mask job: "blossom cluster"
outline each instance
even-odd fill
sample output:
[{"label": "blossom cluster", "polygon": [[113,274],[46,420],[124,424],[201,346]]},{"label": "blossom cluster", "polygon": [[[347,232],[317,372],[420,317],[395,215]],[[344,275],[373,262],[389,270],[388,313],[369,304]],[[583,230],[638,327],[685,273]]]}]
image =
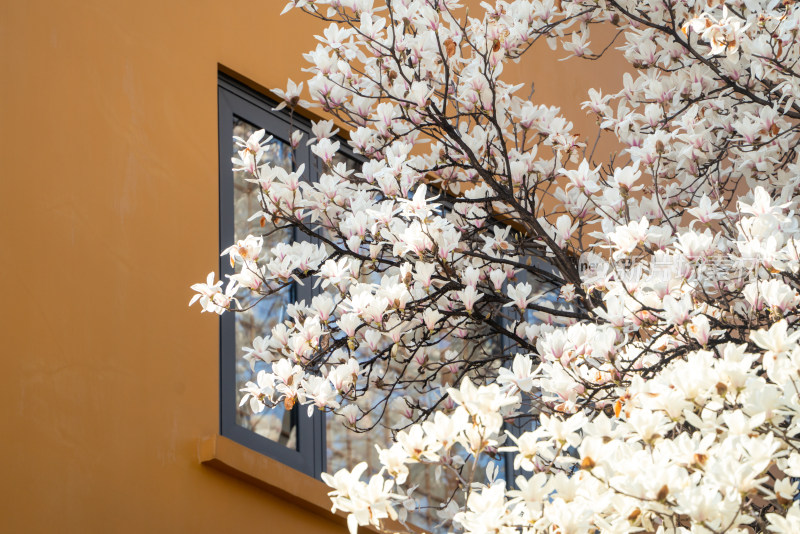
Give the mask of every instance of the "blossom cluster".
[{"label": "blossom cluster", "polygon": [[[256,413],[280,403],[330,411],[354,431],[385,423],[395,431],[393,444],[378,444],[380,464],[364,483],[365,464],[327,476],[335,509],[346,511],[351,532],[363,524],[391,530],[390,520],[413,523],[423,501],[409,485],[409,468],[431,469],[435,477],[453,476],[458,489],[437,507],[442,528],[468,532],[800,532],[797,480],[800,476],[800,330],[797,326],[800,282],[800,168],[796,150],[800,136],[799,9],[790,2],[497,0],[476,14],[453,0],[394,0],[378,7],[373,0],[292,0],[285,9],[299,9],[330,23],[307,55],[309,80],[277,91],[289,111],[301,106],[304,83],[312,102],[333,118],[314,123],[311,150],[326,170],[317,182],[306,181],[302,165],[293,172],[263,163],[264,131],[237,141],[240,150],[233,163],[255,187],[261,208],[253,217],[298,230],[312,239],[266,247],[262,236],[248,236],[224,251],[236,269],[225,287],[213,277],[192,287],[205,312],[240,311],[236,294],[270,295],[292,284],[312,284],[316,296],[289,306],[290,319],[253,340],[245,356],[257,372],[243,399]],[[590,90],[584,107],[623,149],[606,162],[591,150],[557,108],[539,104],[502,79],[504,65],[545,44],[574,58],[597,59],[590,46],[593,27],[614,24],[620,51],[632,66],[616,94]],[[350,129],[349,146],[366,161],[353,171],[334,159],[341,146],[334,120]],[[501,452],[514,453],[514,480],[504,480],[492,464]]]}]

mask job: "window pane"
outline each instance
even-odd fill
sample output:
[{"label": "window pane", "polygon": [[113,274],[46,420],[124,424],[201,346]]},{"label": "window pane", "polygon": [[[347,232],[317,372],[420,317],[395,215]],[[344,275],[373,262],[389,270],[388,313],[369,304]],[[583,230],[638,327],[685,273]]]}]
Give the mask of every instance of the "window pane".
[{"label": "window pane", "polygon": [[[379,425],[366,434],[355,433],[345,428],[339,419],[332,414],[328,414],[326,421],[326,439],[327,447],[326,470],[331,474],[343,468],[350,469],[360,462],[365,461],[376,471],[379,466],[378,455],[374,444],[387,444],[391,439],[391,431]],[[335,167],[338,163],[344,163],[347,169],[358,173],[362,167],[360,162],[340,152],[333,156],[331,167]],[[380,275],[365,276],[361,282],[380,283]],[[363,349],[359,349],[356,355],[358,359],[368,356]],[[324,232],[328,237],[335,242],[341,243],[337,236]],[[360,423],[361,427],[371,426],[370,420],[366,419]]]},{"label": "window pane", "polygon": [[[357,423],[360,429],[369,429],[369,433],[359,433],[346,429],[340,419],[329,413],[326,422],[327,443],[326,472],[333,473],[344,468],[351,469],[360,462],[368,462],[370,473],[377,473],[381,468],[375,445],[388,446],[392,441],[392,428],[398,428],[406,425],[409,421],[400,417],[394,408],[393,400],[409,396],[429,405],[436,401],[433,394],[422,394],[410,383],[407,387],[398,387],[385,404],[380,402],[379,396],[368,393],[357,403],[364,409],[377,406],[375,414],[367,414]],[[434,466],[410,465],[407,486],[416,486],[414,496],[422,507],[415,515],[415,525],[437,534],[448,531],[446,527],[434,528],[441,521],[437,514],[436,503],[448,502],[458,488],[458,476],[447,467],[439,470],[438,477]],[[429,347],[429,353],[436,361],[448,352],[455,359],[487,358],[501,350],[499,335],[477,345],[454,335],[444,335],[435,347]],[[333,164],[344,162],[349,170],[360,171],[360,163],[340,153],[334,157]],[[483,454],[476,469],[475,480],[482,479],[491,460]],[[506,479],[506,458],[504,454],[497,453],[498,479]],[[386,383],[399,381],[408,383],[414,380],[413,372],[400,378],[388,371]],[[371,358],[375,354],[363,345],[356,350],[354,357],[360,360]],[[360,281],[366,283],[380,284],[381,273],[373,273],[362,277]],[[469,457],[462,473],[471,471],[473,459]],[[440,201],[443,216],[449,210],[444,201]],[[456,452],[463,457],[468,457],[463,449],[458,448]],[[335,242],[339,241],[338,237],[327,234]],[[375,371],[380,375],[388,370]],[[383,419],[375,425],[379,416]]]},{"label": "window pane", "polygon": [[[294,287],[287,287],[278,294],[259,300],[260,295],[239,293],[238,297],[243,308],[253,307],[249,312],[235,314],[236,372],[237,406],[242,396],[240,389],[264,367],[263,363],[257,364],[253,372],[244,357],[243,348],[251,346],[253,338],[267,336],[275,325],[286,319],[286,308],[294,299]],[[234,240],[244,239],[248,235],[264,235],[264,249],[268,250],[280,242],[291,242],[293,232],[289,229],[276,230],[269,221],[247,220],[255,213],[261,210],[257,184],[245,181],[248,176],[244,171],[234,171]],[[237,408],[236,423],[259,434],[293,449],[297,449],[297,409],[287,411],[281,406],[255,415],[246,404]],[[262,162],[292,170],[290,146],[274,139],[266,146],[266,157]],[[234,116],[233,132],[235,136],[245,139],[260,128]],[[236,154],[237,148],[234,143],[232,154]]]}]

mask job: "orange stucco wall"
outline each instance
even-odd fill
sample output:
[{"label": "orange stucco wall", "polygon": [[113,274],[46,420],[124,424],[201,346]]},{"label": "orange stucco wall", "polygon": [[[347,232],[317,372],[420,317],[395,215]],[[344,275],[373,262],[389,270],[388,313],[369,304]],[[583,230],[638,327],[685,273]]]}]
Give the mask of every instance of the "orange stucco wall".
[{"label": "orange stucco wall", "polygon": [[[25,0],[0,2],[0,147],[2,295],[0,322],[4,340],[0,362],[0,532],[338,532],[344,527],[254,486],[198,463],[198,440],[218,431],[218,325],[215,318],[187,309],[191,283],[203,280],[217,262],[217,73],[220,64],[266,87],[282,87],[287,76],[300,80],[301,52],[313,47],[313,23],[298,13],[278,18],[284,0],[210,1]],[[537,82],[537,98],[565,99],[565,106],[582,99],[570,81],[568,94],[561,92],[567,66],[551,61],[553,70]],[[583,71],[585,87],[604,70]],[[525,68],[549,69],[540,56]]]}]

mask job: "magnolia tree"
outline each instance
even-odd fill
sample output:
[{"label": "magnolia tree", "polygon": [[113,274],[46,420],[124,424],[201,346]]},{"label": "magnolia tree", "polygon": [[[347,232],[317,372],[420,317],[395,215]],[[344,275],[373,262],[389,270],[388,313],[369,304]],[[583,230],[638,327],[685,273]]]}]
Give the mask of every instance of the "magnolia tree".
[{"label": "magnolia tree", "polygon": [[[332,121],[315,123],[311,149],[326,168],[317,183],[306,181],[302,166],[293,172],[264,164],[264,132],[237,141],[241,149],[233,162],[257,188],[265,229],[296,228],[310,239],[264,247],[265,236],[248,236],[225,251],[237,268],[229,280],[196,284],[196,298],[206,311],[247,313],[236,299],[247,292],[266,297],[291,284],[311,284],[315,298],[289,307],[290,319],[254,340],[246,358],[265,366],[245,388],[245,400],[257,413],[279,403],[333,412],[352,431],[391,426],[393,442],[378,443],[380,464],[324,475],[335,509],[347,513],[351,533],[361,524],[388,530],[412,530],[422,507],[435,507],[443,529],[468,532],[800,532],[800,391],[798,210],[800,114],[800,11],[791,1],[597,0],[523,0],[482,3],[480,13],[449,0],[391,0],[378,7],[372,0],[295,0],[286,5],[329,23],[309,61],[307,87],[314,104],[349,128],[349,144],[366,162],[354,172],[333,160],[340,147]],[[504,66],[545,45],[570,58],[596,59],[589,33],[599,25],[614,25],[617,46],[632,67],[613,94],[590,89],[584,106],[623,148],[616,157],[596,153],[556,108],[538,104],[522,87],[503,81]],[[414,492],[410,468],[455,480],[453,491],[436,503]],[[311,104],[299,100],[303,85],[290,82],[286,91],[276,90],[290,110]],[[499,477],[492,464],[503,451],[513,457],[515,477]]]}]

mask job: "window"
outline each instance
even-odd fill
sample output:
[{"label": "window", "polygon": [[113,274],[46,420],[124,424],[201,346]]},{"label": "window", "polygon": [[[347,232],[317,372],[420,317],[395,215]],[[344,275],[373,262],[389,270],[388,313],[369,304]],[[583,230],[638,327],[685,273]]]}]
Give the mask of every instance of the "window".
[{"label": "window", "polygon": [[[279,294],[260,301],[238,294],[243,306],[254,306],[248,314],[225,314],[221,315],[220,378],[220,422],[221,434],[257,451],[274,458],[306,474],[316,477],[324,470],[324,417],[316,413],[310,418],[298,406],[290,410],[280,408],[253,415],[247,406],[239,407],[241,388],[251,377],[250,365],[243,357],[242,347],[249,347],[256,336],[263,336],[276,324],[284,320],[287,305],[296,300],[310,301],[311,287],[307,284],[287,287]],[[231,158],[235,153],[233,135],[246,138],[254,131],[262,129],[274,137],[267,148],[267,161],[272,165],[282,166],[288,170],[303,164],[314,173],[313,166],[308,165],[310,151],[302,145],[296,153],[296,161],[292,161],[289,139],[292,125],[287,115],[272,111],[274,103],[228,78],[220,76],[218,90],[219,113],[220,251],[248,234],[265,235],[265,247],[270,248],[279,242],[308,239],[295,230],[269,231],[269,221],[248,221],[249,216],[258,210],[258,200],[248,182],[232,170]],[[226,258],[220,258],[220,276],[234,272]],[[294,127],[310,131],[310,125],[295,117]]]},{"label": "window", "polygon": [[[337,421],[316,410],[309,418],[305,408],[297,406],[290,410],[278,408],[254,415],[246,405],[239,409],[240,390],[254,374],[244,356],[243,347],[250,347],[254,338],[268,334],[272,327],[286,319],[286,309],[292,302],[304,300],[308,303],[314,295],[313,283],[286,287],[282,293],[258,301],[241,293],[237,295],[243,306],[254,306],[248,314],[223,314],[221,318],[221,358],[221,434],[313,477],[318,477],[322,471],[334,472],[366,460],[371,466],[379,465],[374,443],[390,443],[392,431],[377,425],[369,435],[373,440],[363,439],[364,435],[349,432]],[[275,230],[269,221],[247,220],[260,208],[255,190],[256,186],[232,170],[231,158],[236,152],[232,136],[245,138],[261,128],[273,138],[267,148],[267,161],[274,166],[283,166],[288,172],[304,164],[307,171],[304,179],[315,181],[320,174],[320,166],[308,147],[302,141],[293,158],[289,140],[292,129],[303,131],[305,140],[311,137],[311,124],[299,117],[273,111],[275,103],[226,77],[219,76],[220,251],[248,235],[265,235],[264,248],[269,249],[278,243],[312,239],[296,230]],[[434,480],[430,470],[412,466],[410,478],[418,487],[415,494],[424,499],[427,495],[432,502],[441,502],[452,492],[456,479],[446,476],[440,481]],[[438,348],[442,353],[461,350],[464,341],[454,336],[439,341]],[[337,160],[354,169],[360,167],[360,160],[343,144]],[[514,473],[506,454],[499,453],[499,476],[513,483]],[[488,339],[481,350],[487,354],[512,348],[505,339]],[[432,528],[438,521],[435,508],[428,508],[419,514],[424,520],[423,527]],[[233,273],[226,256],[220,259],[221,276]],[[452,203],[443,197],[440,202],[444,215],[452,214]],[[520,431],[509,427],[514,434]]]},{"label": "window", "polygon": [[[244,357],[243,348],[251,346],[254,337],[267,335],[273,326],[285,320],[287,306],[296,301],[310,302],[313,295],[312,284],[294,284],[279,294],[259,301],[240,292],[236,295],[243,307],[254,306],[247,314],[225,314],[221,315],[220,377],[220,427],[222,435],[318,479],[322,471],[351,467],[363,459],[378,461],[374,446],[361,436],[345,431],[341,425],[317,411],[309,418],[304,407],[296,406],[290,410],[279,407],[254,415],[247,405],[238,407],[242,396],[240,390],[254,374]],[[289,139],[293,129],[304,131],[304,140],[312,136],[310,122],[300,117],[274,111],[275,102],[221,74],[218,86],[219,123],[220,231],[220,251],[248,235],[265,235],[264,249],[269,249],[278,243],[311,239],[297,230],[275,230],[269,221],[247,220],[260,209],[253,184],[246,182],[241,172],[232,170],[231,158],[236,152],[233,136],[244,138],[263,128],[272,139],[267,148],[267,163],[292,171],[304,163],[306,170],[305,180],[316,180],[320,173],[320,166],[303,141],[297,149],[293,163]],[[343,144],[334,160],[355,169],[361,164],[355,155]],[[220,257],[220,277],[232,274],[233,270],[226,257]],[[325,446],[329,438],[332,446]]]}]

